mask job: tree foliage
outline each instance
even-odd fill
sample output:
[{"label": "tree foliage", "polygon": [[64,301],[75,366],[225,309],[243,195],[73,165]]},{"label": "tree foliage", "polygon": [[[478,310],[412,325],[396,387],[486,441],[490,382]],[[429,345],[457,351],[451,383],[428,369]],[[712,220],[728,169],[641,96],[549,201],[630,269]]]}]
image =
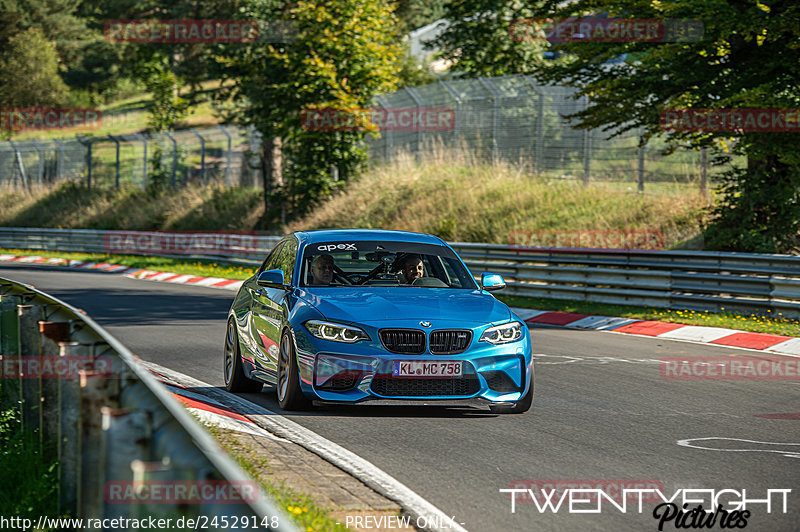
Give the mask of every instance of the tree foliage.
[{"label": "tree foliage", "polygon": [[[509,64],[505,47],[509,46],[498,30],[493,33],[498,44],[486,45],[484,55],[473,54],[469,45],[456,66],[473,74],[525,72],[535,75],[539,81],[577,87],[577,97],[588,96],[590,105],[575,115],[583,128],[601,127],[619,133],[634,128],[644,128],[643,142],[654,135],[664,135],[673,149],[682,146],[712,148],[718,163],[727,162],[734,153],[747,156],[747,166],[726,172],[720,185],[721,200],[715,210],[716,218],[706,230],[706,245],[715,249],[760,252],[787,252],[798,249],[800,225],[800,149],[793,133],[691,132],[664,132],[660,125],[660,113],[666,109],[800,108],[800,5],[793,0],[686,0],[675,2],[656,2],[649,0],[579,0],[571,3],[547,0],[533,10],[532,16],[560,19],[576,16],[649,19],[692,19],[701,21],[705,29],[702,38],[682,42],[660,43],[634,42],[567,42],[549,47],[563,57],[560,61],[540,64],[535,61]],[[466,31],[456,24],[443,40],[452,55],[458,57],[458,42],[475,42],[476,30]],[[500,3],[485,1],[474,17]],[[721,138],[734,147],[728,154],[719,150]]]},{"label": "tree foliage", "polygon": [[[302,111],[321,108],[350,109],[370,107],[374,95],[393,90],[397,80],[401,50],[397,43],[397,21],[390,7],[380,0],[306,0],[289,6],[276,2],[252,0],[243,7],[244,18],[269,21],[286,20],[291,22],[296,32],[288,42],[278,44],[258,42],[248,46],[229,46],[220,61],[226,66],[226,76],[237,82],[229,89],[238,106],[232,113],[239,122],[255,126],[267,140],[267,149],[272,146],[271,139],[281,138],[284,152],[284,184],[278,195],[294,216],[301,215],[349,178],[365,159],[366,153],[360,143],[366,131],[313,131],[302,128]],[[337,168],[339,182],[333,179],[331,168]],[[271,158],[271,154],[264,153],[263,159]]]}]

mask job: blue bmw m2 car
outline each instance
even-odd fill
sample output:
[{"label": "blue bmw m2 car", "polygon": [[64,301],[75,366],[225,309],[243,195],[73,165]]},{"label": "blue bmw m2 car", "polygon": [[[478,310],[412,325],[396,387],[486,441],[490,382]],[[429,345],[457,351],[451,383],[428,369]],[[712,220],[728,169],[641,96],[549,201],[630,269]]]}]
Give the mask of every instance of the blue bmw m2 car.
[{"label": "blue bmw m2 car", "polygon": [[402,404],[455,406],[484,406],[501,413],[525,413],[532,405],[534,378],[530,332],[522,320],[489,293],[506,286],[500,274],[482,273],[479,286],[461,259],[447,243],[433,235],[381,230],[319,230],[289,234],[272,249],[255,275],[243,283],[230,309],[224,348],[224,382],[230,392],[256,392],[265,384],[276,385],[279,404],[285,410],[303,409],[316,404]]}]

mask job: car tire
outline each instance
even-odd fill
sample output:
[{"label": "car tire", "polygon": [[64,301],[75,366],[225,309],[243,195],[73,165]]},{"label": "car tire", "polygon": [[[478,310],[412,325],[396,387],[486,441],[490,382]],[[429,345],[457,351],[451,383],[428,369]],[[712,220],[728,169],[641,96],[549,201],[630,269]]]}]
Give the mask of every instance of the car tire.
[{"label": "car tire", "polygon": [[278,365],[277,394],[279,404],[283,410],[292,411],[309,409],[311,407],[311,403],[303,393],[300,387],[299,372],[294,347],[290,331],[286,330],[282,335],[279,353]]},{"label": "car tire", "polygon": [[534,392],[534,379],[533,370],[532,370],[530,387],[527,393],[518,401],[513,406],[499,405],[490,407],[491,411],[500,414],[519,414],[527,412],[531,408]]},{"label": "car tire", "polygon": [[235,393],[241,392],[248,393],[259,392],[263,386],[262,382],[247,378],[244,374],[238,338],[238,333],[233,319],[230,319],[227,326],[223,358],[223,372],[226,389],[230,392]]}]

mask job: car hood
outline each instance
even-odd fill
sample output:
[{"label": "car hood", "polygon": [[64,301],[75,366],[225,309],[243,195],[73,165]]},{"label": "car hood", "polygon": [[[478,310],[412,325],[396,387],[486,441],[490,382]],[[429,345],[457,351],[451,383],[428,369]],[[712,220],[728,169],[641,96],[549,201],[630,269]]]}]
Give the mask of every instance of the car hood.
[{"label": "car hood", "polygon": [[465,325],[469,322],[480,324],[509,321],[511,314],[509,308],[487,293],[476,290],[416,287],[360,288],[355,289],[338,287],[325,288],[300,289],[298,296],[317,309],[326,319],[362,323],[405,320],[409,319],[435,321],[459,321]]}]

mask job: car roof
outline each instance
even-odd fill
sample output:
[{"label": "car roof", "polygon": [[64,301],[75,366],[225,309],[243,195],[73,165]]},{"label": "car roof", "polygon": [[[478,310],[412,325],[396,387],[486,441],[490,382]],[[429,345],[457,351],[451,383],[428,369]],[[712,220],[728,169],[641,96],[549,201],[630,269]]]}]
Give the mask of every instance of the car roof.
[{"label": "car roof", "polygon": [[310,244],[323,242],[340,241],[391,241],[443,245],[445,241],[433,235],[406,231],[386,230],[359,229],[325,229],[321,230],[300,231],[295,233],[302,244]]}]

